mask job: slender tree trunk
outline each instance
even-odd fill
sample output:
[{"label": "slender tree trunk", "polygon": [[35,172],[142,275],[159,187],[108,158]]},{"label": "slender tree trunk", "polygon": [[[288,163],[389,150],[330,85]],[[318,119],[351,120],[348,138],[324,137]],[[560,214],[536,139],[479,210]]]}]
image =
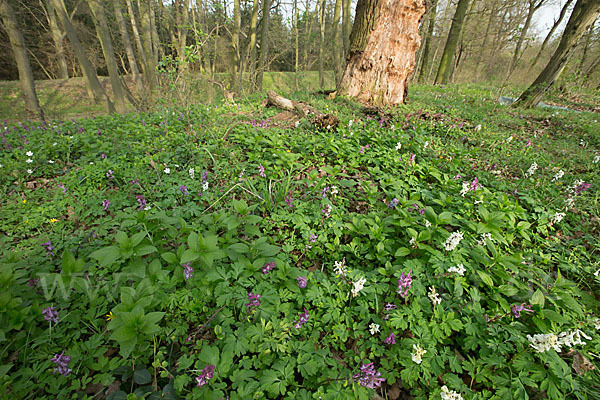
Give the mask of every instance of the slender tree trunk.
[{"label": "slender tree trunk", "polygon": [[568,0],[562,8],[558,19],[556,20],[551,29],[546,36],[536,56],[531,64],[530,69],[535,66],[538,62],[542,53],[545,49],[556,30],[560,25],[566,14],[573,0]]},{"label": "slender tree trunk", "polygon": [[321,90],[325,89],[324,88],[324,57],[325,35],[325,12],[326,0],[320,0],[319,21],[320,34],[319,47],[318,64],[319,62],[319,85]]},{"label": "slender tree trunk", "polygon": [[260,55],[259,60],[257,82],[258,90],[262,92],[263,76],[265,65],[267,60],[269,40],[268,39],[268,32],[270,16],[270,11],[271,5],[273,0],[263,0],[263,14],[261,34],[260,47]]},{"label": "slender tree trunk", "polygon": [[312,15],[316,14],[318,5],[319,4],[318,0],[315,5],[315,9],[314,13],[310,14],[310,0],[307,0],[306,3],[305,31],[304,48],[304,55],[303,59],[304,69],[305,73],[308,69],[308,65],[309,65],[308,61],[309,49],[311,41],[310,38],[312,30]]},{"label": "slender tree trunk", "polygon": [[428,16],[427,17],[428,24],[427,28],[427,32],[424,38],[421,69],[420,69],[418,81],[423,82],[427,79],[429,72],[430,66],[429,68],[430,60],[431,42],[433,38],[437,11],[437,0],[432,0],[429,10],[427,12]]},{"label": "slender tree trunk", "polygon": [[[456,55],[452,64],[449,80],[450,82],[454,82],[455,76],[464,57],[465,53],[465,45],[464,40],[465,28],[461,29],[458,47],[458,52]],[[463,27],[468,27],[470,17],[472,16],[475,8],[479,0],[473,0],[470,5],[464,20]],[[477,30],[479,21],[478,20],[474,29],[476,32]]]},{"label": "slender tree trunk", "polygon": [[147,63],[143,46],[141,40],[133,8],[131,2],[134,0],[124,0],[127,6],[128,12],[130,19],[134,41],[136,44],[139,56],[142,61],[141,63],[142,71],[145,75],[145,79],[147,79],[146,70],[147,72]]},{"label": "slender tree trunk", "polygon": [[154,57],[154,66],[158,65],[158,60],[162,58],[163,52],[161,47],[160,40],[156,26],[156,18],[155,11],[153,6],[154,2],[151,0],[145,0],[149,2],[148,6],[150,13],[150,20],[152,48]]},{"label": "slender tree trunk", "polygon": [[299,61],[299,42],[298,19],[298,3],[297,5],[298,0],[294,0],[293,3],[294,12],[293,21],[293,25],[295,44],[295,63],[294,67],[295,75],[294,73],[295,85],[295,90],[298,91],[299,89],[298,79]]},{"label": "slender tree trunk", "polygon": [[343,41],[344,59],[348,58],[348,53],[350,46],[351,22],[351,0],[342,0],[342,31]]},{"label": "slender tree trunk", "polygon": [[239,39],[239,34],[241,27],[241,11],[240,0],[234,0],[233,20],[232,39],[232,49],[233,57],[231,82],[232,86],[234,92],[239,93],[241,89],[240,84],[238,77],[241,61],[241,57]]},{"label": "slender tree trunk", "polygon": [[250,38],[248,46],[249,46],[249,64],[250,80],[254,86],[256,79],[255,81],[256,66],[256,53],[257,55],[256,46],[257,31],[258,19],[258,0],[253,0],[253,4],[251,17],[250,24]]},{"label": "slender tree trunk", "polygon": [[534,13],[541,7],[545,0],[541,0],[536,4],[536,0],[529,0],[529,5],[528,12],[525,23],[522,30],[516,45],[515,50],[513,56],[509,65],[508,76],[510,76],[516,67],[521,52],[521,48],[525,39],[531,23]]},{"label": "slender tree trunk", "polygon": [[334,69],[334,73],[336,85],[340,82],[343,73],[341,55],[339,49],[340,42],[340,33],[339,25],[342,9],[342,4],[343,0],[336,0],[335,4],[333,20],[332,39],[332,45],[331,49],[333,57]]},{"label": "slender tree trunk", "polygon": [[143,86],[136,60],[135,53],[132,46],[126,24],[121,11],[120,0],[113,0],[113,7],[115,16],[119,29],[123,45],[124,46],[128,61],[131,72],[132,73],[137,90],[141,94],[143,91]]},{"label": "slender tree trunk", "polygon": [[486,49],[489,38],[489,35],[491,27],[497,12],[497,7],[498,1],[494,0],[492,4],[491,10],[489,18],[484,35],[483,41],[479,52],[478,53],[475,65],[475,78],[477,79],[479,76],[480,68],[482,57]]},{"label": "slender tree trunk", "polygon": [[48,21],[51,34],[55,47],[56,53],[56,57],[58,65],[58,74],[59,78],[64,79],[69,79],[68,68],[66,58],[64,50],[64,44],[63,42],[64,36],[59,27],[57,19],[56,14],[52,1],[48,0],[46,2],[46,4]]},{"label": "slender tree trunk", "polygon": [[490,53],[490,55],[488,58],[488,64],[486,69],[489,74],[493,67],[498,64],[494,55],[498,53],[499,45],[502,41],[502,35],[504,27],[504,22],[509,11],[510,7],[504,7],[504,11],[502,15],[498,20],[498,29],[495,34]]},{"label": "slender tree trunk", "polygon": [[218,51],[217,53],[218,44],[219,32],[220,24],[218,20],[217,19],[216,26],[216,30],[213,45],[213,57],[211,73],[211,78],[214,79],[215,77],[217,61]]},{"label": "slender tree trunk", "polygon": [[55,8],[58,18],[66,33],[72,48],[75,53],[81,67],[83,75],[84,75],[93,94],[96,101],[104,101],[108,112],[112,113],[116,111],[114,105],[106,94],[98,78],[95,70],[88,58],[78,38],[75,30],[69,18],[61,0],[51,0]]},{"label": "slender tree trunk", "polygon": [[425,12],[425,0],[359,0],[357,4],[356,15],[351,34],[347,65],[338,90],[339,94],[353,97],[362,102],[379,106],[399,104],[403,102],[408,90],[408,81],[415,67],[415,55],[420,43],[418,31],[419,24]]},{"label": "slender tree trunk", "polygon": [[585,38],[583,52],[582,57],[580,61],[579,66],[577,70],[577,75],[581,76],[582,72],[583,72],[583,68],[587,59],[590,41],[593,31],[593,25],[595,24],[591,24],[586,33]]},{"label": "slender tree trunk", "polygon": [[[153,46],[153,40],[151,18],[151,4],[148,2],[144,2],[144,6],[140,8],[140,12],[142,35],[142,40],[144,57],[146,64],[146,73],[145,75],[146,83],[152,93],[156,90],[157,86],[156,67]],[[139,1],[137,6],[140,7]]]},{"label": "slender tree trunk", "polygon": [[19,81],[24,100],[26,115],[32,115],[44,121],[44,115],[39,103],[35,88],[35,84],[24,41],[22,34],[18,27],[16,17],[14,12],[7,0],[0,0],[0,16],[5,29],[9,37],[11,48],[15,58],[19,75]]},{"label": "slender tree trunk", "polygon": [[125,99],[125,90],[122,85],[120,78],[117,64],[114,55],[111,37],[103,7],[99,0],[88,0],[88,4],[93,14],[93,20],[102,49],[109,74],[109,78],[111,82],[112,89],[117,112],[123,114],[127,112],[127,109]]},{"label": "slender tree trunk", "polygon": [[469,0],[459,0],[452,22],[447,41],[442,56],[437,74],[435,80],[435,84],[447,84],[451,71],[451,67],[453,62],[456,49],[461,33],[464,22]]},{"label": "slender tree trunk", "polygon": [[577,42],[596,19],[600,13],[600,2],[597,0],[577,0],[573,11],[566,26],[557,49],[542,72],[529,88],[520,96],[515,105],[527,108],[537,105],[542,99],[546,92],[560,76],[567,64],[575,48]]}]

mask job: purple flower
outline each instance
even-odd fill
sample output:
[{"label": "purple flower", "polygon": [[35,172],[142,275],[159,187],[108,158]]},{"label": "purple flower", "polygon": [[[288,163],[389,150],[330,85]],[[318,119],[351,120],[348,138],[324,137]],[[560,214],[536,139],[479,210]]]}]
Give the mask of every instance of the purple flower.
[{"label": "purple flower", "polygon": [[396,343],[395,339],[395,335],[392,331],[390,334],[384,341],[386,344],[391,345]]},{"label": "purple flower", "polygon": [[190,262],[183,264],[184,270],[184,278],[186,281],[193,277],[193,275],[194,269],[190,266]]},{"label": "purple flower", "polygon": [[40,278],[32,278],[28,280],[27,285],[27,286],[32,287],[36,287],[38,282]]},{"label": "purple flower", "polygon": [[107,155],[104,153],[101,154],[101,159],[103,160],[107,158]]},{"label": "purple flower", "polygon": [[526,147],[531,147],[532,145],[532,141],[529,139],[528,138],[526,145]]},{"label": "purple flower", "polygon": [[392,200],[388,202],[387,206],[391,209],[395,208],[399,203],[399,199],[397,198],[393,198]]},{"label": "purple flower", "polygon": [[202,386],[208,383],[209,380],[213,378],[215,366],[211,364],[205,367],[205,368],[201,370],[200,375],[201,376],[196,377],[197,382],[197,386],[201,387]]},{"label": "purple flower", "polygon": [[71,373],[72,369],[68,368],[68,365],[71,359],[71,356],[64,355],[65,351],[64,350],[61,354],[57,354],[50,360],[55,364],[55,368],[53,369],[53,373],[60,373],[66,377]]},{"label": "purple flower", "polygon": [[248,302],[245,306],[249,309],[251,309],[255,307],[259,307],[260,305],[260,300],[259,300],[261,296],[259,294],[255,294],[252,292],[251,291],[248,295],[249,304]]},{"label": "purple flower", "polygon": [[201,174],[201,179],[202,183],[205,183],[207,181],[208,175],[208,171],[203,171],[202,176]]},{"label": "purple flower", "polygon": [[99,136],[101,136],[101,131],[98,127],[97,134]]},{"label": "purple flower", "polygon": [[48,254],[52,255],[52,256],[56,255],[53,253],[53,249],[55,248],[50,241],[48,241],[46,242],[41,244],[42,247],[44,247]]},{"label": "purple flower", "polygon": [[309,314],[306,308],[304,308],[304,312],[299,314],[299,318],[297,322],[296,320],[295,327],[296,329],[300,329],[303,325],[305,323],[309,320]]},{"label": "purple flower", "polygon": [[265,170],[262,164],[260,164],[259,167],[259,176],[264,177],[262,178],[266,177],[265,172]]},{"label": "purple flower", "polygon": [[62,183],[58,183],[57,186],[62,189],[63,193],[66,193],[66,189],[64,185]]},{"label": "purple flower", "polygon": [[307,278],[302,276],[298,276],[297,279],[298,283],[298,287],[302,289],[307,287]]},{"label": "purple flower", "polygon": [[582,182],[576,189],[576,193],[579,194],[585,191],[591,187],[591,184],[589,183]]},{"label": "purple flower", "polygon": [[519,305],[515,304],[511,306],[511,310],[515,318],[519,318],[521,317],[520,312],[524,311],[533,312],[533,310],[529,308],[527,308],[528,306],[523,303]]},{"label": "purple flower", "polygon": [[359,149],[360,154],[364,154],[366,152],[364,151],[369,149],[369,145],[368,144],[365,146],[361,146],[360,151]]},{"label": "purple flower", "polygon": [[113,177],[114,171],[112,170],[108,170],[107,174],[106,172],[106,177],[109,179]]},{"label": "purple flower", "polygon": [[317,235],[313,233],[314,234],[310,234],[309,238],[309,242],[314,243],[317,241],[318,237],[318,235]]},{"label": "purple flower", "polygon": [[481,187],[482,186],[478,183],[478,179],[476,176],[471,183],[470,185],[470,189],[471,191],[475,191]]},{"label": "purple flower", "polygon": [[411,153],[410,155],[409,164],[413,162],[414,162],[416,155],[417,154]]},{"label": "purple flower", "polygon": [[412,279],[411,275],[412,271],[411,269],[407,275],[405,275],[403,271],[400,278],[398,281],[398,289],[397,293],[401,295],[402,297],[406,298],[411,287],[412,283]]},{"label": "purple flower", "polygon": [[326,198],[327,196],[328,191],[329,193],[330,188],[331,187],[327,186],[323,188],[321,192],[321,197]]},{"label": "purple flower", "polygon": [[57,323],[59,322],[58,315],[58,313],[53,305],[43,310],[42,313],[43,314],[46,321]]},{"label": "purple flower", "polygon": [[186,195],[188,195],[188,190],[187,186],[183,185],[180,185],[179,188],[180,192],[185,196]]},{"label": "purple flower", "polygon": [[454,176],[453,179],[460,179],[463,177],[459,174],[458,174]]},{"label": "purple flower", "polygon": [[274,262],[270,262],[265,264],[264,265],[261,269],[263,273],[264,274],[268,274],[276,265],[276,263]]},{"label": "purple flower", "polygon": [[292,191],[289,191],[288,195],[286,196],[284,200],[287,205],[291,208],[294,206],[292,204],[293,200],[292,195]]},{"label": "purple flower", "polygon": [[142,210],[143,210],[146,208],[147,204],[145,198],[142,196],[144,195],[136,195],[136,199],[139,205],[139,209]]},{"label": "purple flower", "polygon": [[360,369],[360,373],[354,375],[353,378],[356,382],[357,380],[361,386],[366,387],[371,389],[375,389],[380,386],[385,379],[381,377],[381,373],[376,371],[373,366],[373,363],[371,363],[362,365]]},{"label": "purple flower", "polygon": [[102,201],[102,206],[106,212],[107,210],[108,212],[108,209],[111,204],[111,202],[107,199],[106,199]]}]

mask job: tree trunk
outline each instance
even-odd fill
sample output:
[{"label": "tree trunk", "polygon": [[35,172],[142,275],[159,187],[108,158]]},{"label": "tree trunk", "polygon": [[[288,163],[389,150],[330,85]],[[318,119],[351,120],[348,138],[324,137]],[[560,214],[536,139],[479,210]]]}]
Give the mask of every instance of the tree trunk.
[{"label": "tree trunk", "polygon": [[484,35],[484,36],[480,51],[478,53],[475,65],[475,78],[477,79],[479,76],[480,68],[482,57],[486,49],[487,43],[488,43],[490,30],[495,17],[496,17],[498,0],[494,0],[492,4],[491,10],[489,18]]},{"label": "tree trunk", "polygon": [[582,75],[583,69],[584,66],[587,59],[588,52],[589,48],[590,40],[592,36],[593,32],[593,25],[595,24],[591,24],[587,31],[586,35],[585,36],[584,46],[582,56],[576,74],[580,76]]},{"label": "tree trunk", "polygon": [[293,13],[294,11],[293,20],[293,25],[295,44],[295,63],[294,68],[295,90],[298,91],[299,89],[298,79],[299,67],[299,42],[298,19],[298,3],[297,5],[298,0],[293,0]]},{"label": "tree trunk", "polygon": [[123,114],[127,112],[127,109],[125,99],[125,90],[122,85],[120,78],[117,64],[114,55],[111,37],[103,7],[99,0],[88,0],[88,4],[93,14],[93,20],[102,49],[109,74],[109,78],[111,82],[112,89],[117,112]]},{"label": "tree trunk", "polygon": [[339,51],[340,47],[340,38],[340,32],[339,25],[342,9],[342,4],[343,0],[336,0],[335,4],[333,20],[332,45],[332,50],[334,66],[334,73],[336,86],[340,83],[343,72],[342,59],[342,53]]},{"label": "tree trunk", "polygon": [[143,86],[140,75],[136,60],[135,53],[132,46],[126,24],[122,14],[122,12],[119,0],[113,0],[113,7],[115,16],[119,29],[122,40],[123,45],[125,49],[130,69],[133,76],[136,87],[140,95],[143,91]]},{"label": "tree trunk", "polygon": [[401,104],[408,91],[408,81],[415,67],[415,54],[420,44],[420,37],[418,33],[419,24],[425,12],[425,0],[358,0],[355,19],[352,30],[346,68],[338,90],[339,94],[354,97],[359,101],[377,106]]},{"label": "tree trunk", "polygon": [[319,85],[321,90],[324,90],[324,59],[325,33],[325,12],[326,0],[320,0],[319,25],[320,29],[319,52],[318,60],[319,64]]},{"label": "tree trunk", "polygon": [[58,18],[66,33],[72,48],[75,53],[81,67],[83,75],[84,75],[92,92],[96,101],[104,101],[108,112],[111,113],[115,112],[115,108],[113,104],[106,94],[98,78],[95,70],[88,58],[78,38],[75,30],[69,18],[61,0],[51,0],[55,8]]},{"label": "tree trunk", "polygon": [[309,67],[308,57],[309,55],[309,46],[311,42],[310,37],[312,30],[312,20],[313,22],[312,15],[317,15],[319,5],[319,1],[317,0],[315,4],[315,8],[313,13],[311,15],[309,7],[311,3],[307,0],[306,10],[307,16],[305,24],[305,35],[304,58],[304,70],[307,71]]},{"label": "tree trunk", "polygon": [[542,53],[545,49],[551,38],[556,30],[560,25],[565,16],[567,11],[571,4],[573,0],[568,0],[562,8],[558,19],[556,20],[551,29],[546,36],[536,56],[531,64],[530,68],[534,67],[538,62]]},{"label": "tree trunk", "polygon": [[183,0],[181,11],[177,10],[177,11],[180,16],[180,23],[177,28],[178,36],[178,55],[180,63],[183,64],[185,59],[185,50],[187,42],[187,36],[189,19],[189,15],[188,11],[190,6],[190,0]]},{"label": "tree trunk", "polygon": [[148,6],[150,13],[150,20],[152,49],[154,57],[154,66],[158,65],[158,60],[162,58],[162,49],[160,45],[160,39],[157,31],[156,24],[156,17],[153,5],[155,3],[151,0],[145,0],[149,3]]},{"label": "tree trunk", "polygon": [[464,22],[469,0],[459,0],[452,22],[448,36],[435,80],[435,84],[447,84],[450,75],[456,49],[461,33]]},{"label": "tree trunk", "polygon": [[[151,4],[148,2],[144,2],[144,7],[139,9],[142,27],[142,40],[144,57],[146,64],[146,73],[145,75],[146,83],[149,88],[151,93],[155,91],[157,86],[156,69],[153,47],[153,40],[151,18]],[[139,7],[139,1],[137,6]]]},{"label": "tree trunk", "polygon": [[233,62],[231,67],[232,73],[231,80],[232,88],[234,92],[239,94],[241,89],[240,87],[240,83],[238,79],[238,75],[240,66],[240,53],[239,34],[241,26],[241,19],[240,0],[234,0],[233,20],[232,39],[232,44]]},{"label": "tree trunk", "polygon": [[260,47],[260,55],[259,60],[257,82],[258,90],[262,92],[263,75],[267,58],[269,41],[268,40],[268,31],[270,15],[270,11],[271,5],[273,0],[263,0],[263,14],[261,34]]},{"label": "tree trunk", "polygon": [[422,63],[418,79],[419,82],[423,82],[429,77],[430,62],[429,57],[430,59],[431,42],[433,38],[433,34],[435,26],[436,17],[437,9],[437,0],[432,0],[429,10],[427,12],[428,16],[427,17],[428,25],[426,34],[424,38],[422,58]]},{"label": "tree trunk", "polygon": [[350,46],[351,22],[351,0],[342,0],[342,26],[343,46],[344,54],[343,58],[346,59],[348,55],[348,53]]},{"label": "tree trunk", "polygon": [[255,85],[256,61],[256,39],[257,35],[258,15],[258,0],[253,0],[253,4],[251,17],[250,24],[250,39],[248,44],[250,51],[249,61],[250,81]]},{"label": "tree trunk", "polygon": [[142,70],[146,80],[147,78],[147,63],[143,46],[141,40],[133,8],[131,2],[134,0],[125,0],[130,18],[130,22],[132,26],[132,31],[134,39],[138,52],[139,56],[142,60],[141,64]]},{"label": "tree trunk", "polygon": [[19,76],[19,81],[24,99],[26,115],[32,115],[44,121],[44,115],[39,103],[35,88],[35,84],[24,41],[22,34],[18,27],[16,17],[14,12],[7,0],[0,0],[0,16],[5,29],[9,37],[10,44],[14,55],[18,70]]},{"label": "tree trunk", "polygon": [[507,76],[510,76],[516,67],[521,52],[521,48],[525,39],[531,23],[534,14],[543,4],[545,0],[541,0],[536,4],[535,0],[529,0],[528,14],[527,15],[526,20],[516,45],[514,53],[510,63]]},{"label": "tree trunk", "polygon": [[568,62],[578,41],[588,28],[596,19],[600,13],[600,2],[597,0],[578,0],[566,26],[557,49],[542,72],[529,88],[520,96],[515,105],[527,108],[537,105],[542,99],[546,92],[560,76]]},{"label": "tree trunk", "polygon": [[64,36],[59,27],[57,19],[56,14],[52,1],[48,0],[46,2],[46,4],[48,21],[51,34],[55,47],[56,53],[56,57],[58,65],[58,74],[59,78],[64,79],[69,79],[68,68],[66,58],[64,50],[64,44],[63,42]]}]

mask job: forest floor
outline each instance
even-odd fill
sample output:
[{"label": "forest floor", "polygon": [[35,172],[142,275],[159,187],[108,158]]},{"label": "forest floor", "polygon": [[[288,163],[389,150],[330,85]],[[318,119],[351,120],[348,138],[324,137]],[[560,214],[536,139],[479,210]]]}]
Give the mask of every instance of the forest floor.
[{"label": "forest floor", "polygon": [[[466,399],[547,398],[598,398],[600,391],[600,134],[597,94],[555,95],[547,101],[577,110],[516,109],[498,104],[499,88],[485,85],[412,86],[407,104],[369,116],[353,101],[307,92],[290,93],[290,75],[270,76],[264,85],[340,118],[339,126],[324,130],[263,105],[264,96],[254,95],[237,103],[226,103],[214,92],[214,104],[187,103],[188,107],[170,106],[182,97],[173,96],[151,112],[112,116],[84,104],[85,88],[66,82],[59,91],[49,83],[42,101],[55,106],[48,113],[66,121],[45,124],[18,120],[18,105],[1,103],[6,122],[0,146],[0,396],[11,398],[73,398],[84,392],[91,398],[175,398],[371,399],[377,395],[391,399],[427,399],[459,393]],[[15,102],[14,87],[3,82],[3,97]],[[501,93],[515,98],[521,88],[508,88]]]}]

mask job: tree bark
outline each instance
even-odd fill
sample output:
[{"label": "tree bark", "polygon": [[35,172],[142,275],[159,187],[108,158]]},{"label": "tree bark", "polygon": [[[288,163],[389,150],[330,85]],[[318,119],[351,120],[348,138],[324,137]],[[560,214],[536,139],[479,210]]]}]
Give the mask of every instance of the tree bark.
[{"label": "tree bark", "polygon": [[56,57],[58,65],[58,74],[59,78],[64,79],[69,79],[68,67],[64,50],[64,42],[63,44],[64,35],[61,31],[59,27],[57,19],[56,14],[52,1],[47,0],[46,3],[48,21],[51,34],[55,47],[56,53]]},{"label": "tree bark", "polygon": [[426,34],[424,38],[422,59],[422,63],[418,79],[419,82],[423,82],[428,79],[430,66],[430,56],[431,42],[433,38],[433,34],[435,26],[436,17],[437,11],[437,0],[432,0],[430,7],[427,11],[428,16],[427,17],[428,25]]},{"label": "tree bark", "polygon": [[298,19],[298,3],[297,5],[298,0],[293,0],[293,10],[294,14],[293,18],[293,25],[295,44],[295,61],[294,70],[295,90],[298,91],[299,87],[298,81],[299,65],[299,42]]},{"label": "tree bark", "polygon": [[332,39],[332,51],[334,66],[334,73],[336,85],[340,82],[343,73],[342,66],[341,54],[339,50],[340,40],[340,33],[339,25],[342,8],[342,4],[343,0],[336,0],[335,4],[333,20]]},{"label": "tree bark", "polygon": [[231,67],[232,71],[231,80],[232,87],[234,92],[239,94],[241,89],[240,87],[240,83],[238,79],[238,75],[240,67],[240,61],[241,57],[240,53],[239,34],[241,27],[241,19],[240,0],[234,0],[233,20],[232,39],[232,46],[233,62]]},{"label": "tree bark", "polygon": [[109,78],[111,82],[116,109],[118,113],[123,114],[127,112],[127,109],[125,99],[125,90],[122,85],[120,78],[117,64],[114,55],[111,37],[103,7],[99,0],[88,0],[88,4],[92,12],[95,26],[109,74]]},{"label": "tree bark", "polygon": [[487,43],[488,43],[490,30],[495,17],[496,17],[498,0],[494,0],[492,4],[491,10],[489,18],[484,35],[484,36],[480,51],[478,53],[475,65],[475,78],[477,79],[479,76],[480,68],[482,57],[486,49]]},{"label": "tree bark", "polygon": [[518,60],[521,52],[521,48],[525,39],[531,23],[534,14],[543,4],[545,0],[540,0],[537,4],[535,0],[529,0],[529,4],[527,17],[520,36],[517,42],[513,56],[509,65],[508,74],[506,75],[510,76],[514,70],[517,65]]},{"label": "tree bark", "polygon": [[342,0],[342,29],[344,57],[342,58],[347,59],[348,53],[350,46],[351,22],[351,0]]},{"label": "tree bark", "polygon": [[263,0],[263,13],[261,34],[260,47],[260,53],[258,69],[257,84],[258,90],[262,92],[263,76],[267,55],[268,53],[268,47],[269,43],[268,38],[268,31],[270,16],[270,11],[271,5],[273,0]]},{"label": "tree bark", "polygon": [[65,9],[61,0],[51,0],[55,8],[58,18],[66,33],[72,48],[75,53],[81,67],[83,73],[94,96],[94,98],[97,102],[104,101],[109,113],[113,113],[116,111],[114,105],[106,94],[98,78],[95,70],[88,58],[78,38],[75,30]]},{"label": "tree bark", "polygon": [[115,16],[126,53],[129,65],[137,90],[140,94],[143,93],[143,86],[134,51],[131,42],[125,21],[123,17],[120,0],[113,0],[113,7]]},{"label": "tree bark", "polygon": [[546,36],[536,56],[531,64],[530,68],[534,67],[538,62],[540,58],[541,54],[542,54],[554,33],[566,15],[566,13],[571,4],[573,0],[568,0],[562,8],[558,19],[556,20],[551,29]]},{"label": "tree bark", "polygon": [[468,6],[469,0],[459,0],[452,22],[451,26],[442,56],[435,80],[435,84],[446,84],[449,78],[454,57],[458,41],[460,37]]},{"label": "tree bark", "polygon": [[577,42],[596,19],[600,13],[600,2],[597,0],[577,0],[573,11],[566,26],[557,49],[544,69],[530,87],[524,91],[514,105],[529,108],[538,104],[542,99],[546,92],[560,76],[574,51]]},{"label": "tree bark", "polygon": [[[146,83],[152,94],[157,88],[156,67],[153,46],[153,39],[151,19],[151,6],[148,2],[144,2],[144,7],[139,9],[141,17],[142,29],[142,40],[144,57],[146,65],[145,77]],[[139,8],[139,1],[138,6]]]},{"label": "tree bark", "polygon": [[324,57],[325,35],[325,12],[326,0],[320,0],[319,21],[320,32],[319,49],[318,61],[319,65],[319,85],[321,90],[325,89],[324,88]]},{"label": "tree bark", "polygon": [[358,0],[355,19],[352,30],[346,68],[338,89],[339,94],[353,97],[362,102],[376,106],[401,104],[408,91],[408,81],[415,67],[415,54],[420,44],[420,37],[418,33],[419,24],[425,12],[425,0]]},{"label": "tree bark", "polygon": [[44,121],[44,115],[39,103],[35,88],[35,84],[24,41],[22,34],[18,27],[16,17],[14,11],[7,0],[0,0],[0,15],[5,29],[9,37],[10,44],[15,58],[19,75],[19,81],[24,99],[26,115],[32,115]]},{"label": "tree bark", "polygon": [[249,61],[250,81],[255,85],[256,61],[256,53],[257,55],[256,46],[257,31],[258,21],[258,0],[253,0],[253,4],[251,17],[250,24],[250,39],[248,44],[250,51]]},{"label": "tree bark", "polygon": [[178,39],[177,50],[178,48],[178,55],[180,63],[183,64],[185,57],[185,50],[187,42],[187,36],[189,19],[189,15],[188,11],[190,6],[190,0],[184,0],[180,10],[176,10],[180,16],[180,22],[177,27]]}]

